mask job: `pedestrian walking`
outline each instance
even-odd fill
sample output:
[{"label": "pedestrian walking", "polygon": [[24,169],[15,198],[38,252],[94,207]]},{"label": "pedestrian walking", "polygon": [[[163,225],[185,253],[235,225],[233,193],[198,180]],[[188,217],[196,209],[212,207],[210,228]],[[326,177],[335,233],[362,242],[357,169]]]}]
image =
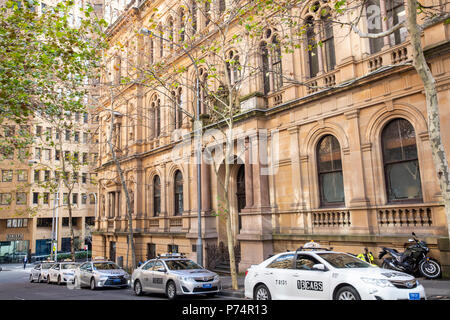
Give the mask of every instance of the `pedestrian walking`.
[{"label": "pedestrian walking", "polygon": [[24,270],[26,268],[27,260],[28,262],[27,255],[25,255],[24,258],[23,263],[24,261]]}]

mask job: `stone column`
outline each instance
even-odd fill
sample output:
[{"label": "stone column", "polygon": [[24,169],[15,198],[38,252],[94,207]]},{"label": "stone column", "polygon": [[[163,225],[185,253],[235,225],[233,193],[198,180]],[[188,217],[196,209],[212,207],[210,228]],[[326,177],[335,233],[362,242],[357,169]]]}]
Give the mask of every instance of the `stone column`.
[{"label": "stone column", "polygon": [[201,166],[201,173],[202,195],[202,212],[209,212],[211,209],[211,194],[210,169],[211,171],[210,165],[203,162]]},{"label": "stone column", "polygon": [[365,184],[363,164],[361,148],[361,144],[359,126],[359,110],[356,110],[345,113],[346,118],[348,122],[348,126],[349,146],[350,150],[348,158],[349,161],[342,161],[342,163],[347,163],[351,164],[351,172],[343,177],[351,180],[345,184],[352,186],[351,193],[350,206],[364,206],[368,204],[368,200],[366,196],[366,188]]},{"label": "stone column", "polygon": [[258,208],[265,207],[269,205],[269,201],[268,182],[267,175],[261,174],[263,169],[267,169],[267,164],[263,164],[261,160],[267,159],[267,149],[263,150],[261,148],[260,142],[260,138],[258,134],[253,134],[255,135],[250,136],[252,154],[252,158],[253,190],[253,207]]},{"label": "stone column", "polygon": [[246,200],[246,208],[250,208],[253,207],[253,182],[252,161],[252,154],[251,145],[249,142],[249,138],[246,138],[245,143],[245,178]]},{"label": "stone column", "polygon": [[292,185],[292,194],[293,198],[292,205],[293,208],[299,209],[303,208],[304,204],[302,193],[302,185],[300,163],[299,140],[299,129],[296,125],[295,127],[289,128],[288,131],[290,134],[290,151],[291,163]]},{"label": "stone column", "polygon": [[[382,25],[382,30],[383,32],[388,30],[387,10],[386,5],[386,0],[380,0],[381,21]],[[383,45],[383,50],[389,48],[390,46],[390,41],[389,36],[387,36],[383,38],[384,46]]]}]

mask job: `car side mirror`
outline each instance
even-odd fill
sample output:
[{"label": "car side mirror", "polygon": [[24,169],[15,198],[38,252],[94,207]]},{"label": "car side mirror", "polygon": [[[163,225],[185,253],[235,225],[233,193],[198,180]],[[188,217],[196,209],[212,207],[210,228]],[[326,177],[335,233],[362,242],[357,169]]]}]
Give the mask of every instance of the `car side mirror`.
[{"label": "car side mirror", "polygon": [[324,264],[316,264],[312,266],[313,270],[324,271],[326,271],[327,270]]}]

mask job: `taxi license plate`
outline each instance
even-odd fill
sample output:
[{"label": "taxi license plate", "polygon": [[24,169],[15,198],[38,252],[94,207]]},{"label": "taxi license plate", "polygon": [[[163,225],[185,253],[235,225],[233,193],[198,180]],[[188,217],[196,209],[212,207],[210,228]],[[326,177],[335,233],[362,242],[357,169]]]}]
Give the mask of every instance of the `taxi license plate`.
[{"label": "taxi license plate", "polygon": [[203,288],[211,288],[212,286],[212,284],[203,284]]},{"label": "taxi license plate", "polygon": [[114,283],[119,283],[122,281],[119,279],[114,279]]},{"label": "taxi license plate", "polygon": [[420,300],[420,294],[418,293],[409,293],[409,300]]}]

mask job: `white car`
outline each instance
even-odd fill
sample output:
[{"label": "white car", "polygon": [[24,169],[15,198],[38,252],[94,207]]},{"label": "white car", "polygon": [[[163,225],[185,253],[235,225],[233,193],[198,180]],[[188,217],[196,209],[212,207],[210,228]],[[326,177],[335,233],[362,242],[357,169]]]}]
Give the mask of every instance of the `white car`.
[{"label": "white car", "polygon": [[413,300],[426,299],[424,288],[413,276],[403,273],[373,266],[349,254],[324,250],[322,249],[311,251],[301,248],[294,252],[286,252],[275,255],[258,265],[253,265],[247,270],[245,280],[245,297],[258,300],[282,299],[336,300]]},{"label": "white car", "polygon": [[57,284],[66,283],[73,283],[74,279],[75,271],[79,266],[79,264],[74,262],[62,262],[60,263],[55,263],[49,270],[47,279],[47,283],[49,283],[56,282]]},{"label": "white car", "polygon": [[30,272],[30,282],[35,282],[33,281],[42,282],[47,281],[48,273],[51,267],[53,266],[54,262],[44,262],[37,264]]}]

